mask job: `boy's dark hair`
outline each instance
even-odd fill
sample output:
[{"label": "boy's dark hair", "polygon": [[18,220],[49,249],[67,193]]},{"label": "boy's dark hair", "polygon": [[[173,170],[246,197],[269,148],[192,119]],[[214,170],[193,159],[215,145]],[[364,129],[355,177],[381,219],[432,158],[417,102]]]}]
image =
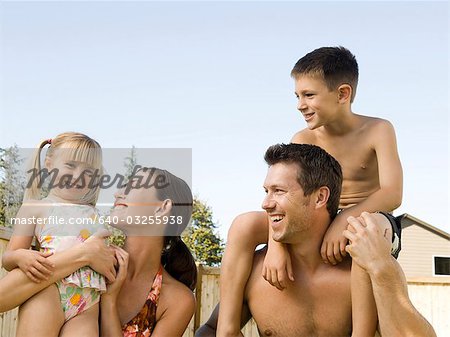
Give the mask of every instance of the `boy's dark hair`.
[{"label": "boy's dark hair", "polygon": [[342,172],[340,164],[333,157],[320,147],[314,145],[304,144],[297,144],[292,143],[288,144],[277,144],[269,147],[266,152],[264,158],[269,166],[279,163],[296,163],[299,167],[297,176],[297,180],[304,192],[304,196],[308,196],[323,186],[327,186],[331,192],[327,204],[327,209],[331,219],[336,216],[339,205],[342,183]]},{"label": "boy's dark hair", "polygon": [[347,49],[341,46],[337,47],[324,47],[316,49],[302,57],[295,65],[291,72],[291,76],[295,79],[302,75],[317,75],[321,76],[330,91],[336,89],[343,84],[347,84],[352,87],[351,102],[353,102],[356,92],[358,81],[358,65],[355,56]]}]

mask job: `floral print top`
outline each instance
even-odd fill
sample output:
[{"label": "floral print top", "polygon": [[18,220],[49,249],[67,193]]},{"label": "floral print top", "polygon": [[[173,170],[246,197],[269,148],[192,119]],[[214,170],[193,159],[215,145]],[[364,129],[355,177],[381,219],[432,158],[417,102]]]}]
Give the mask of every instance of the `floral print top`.
[{"label": "floral print top", "polygon": [[156,275],[146,301],[143,307],[139,313],[132,319],[127,323],[122,326],[123,336],[126,337],[149,337],[152,333],[156,324],[156,312],[161,289],[162,281],[162,273],[163,269],[162,265],[161,265]]},{"label": "floral print top", "polygon": [[[98,230],[104,227],[98,221],[99,217],[98,212],[95,207],[88,205],[52,202],[46,218],[42,222],[37,224],[35,228],[35,235],[41,247],[41,251],[48,252],[59,252],[70,248],[84,241]],[[81,288],[92,288],[101,292],[106,291],[105,277],[88,267],[83,267],[61,280],[66,284],[71,284]]]}]

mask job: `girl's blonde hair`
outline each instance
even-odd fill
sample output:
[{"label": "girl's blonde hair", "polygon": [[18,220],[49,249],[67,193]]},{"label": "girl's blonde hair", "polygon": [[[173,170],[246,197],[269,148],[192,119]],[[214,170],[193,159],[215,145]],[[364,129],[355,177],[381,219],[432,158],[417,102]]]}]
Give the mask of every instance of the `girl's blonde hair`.
[{"label": "girl's blonde hair", "polygon": [[[35,152],[32,161],[32,170],[29,171],[30,173],[31,186],[25,190],[24,200],[33,199],[42,199],[43,170],[41,172],[41,156],[42,150],[46,145],[50,145],[47,151],[45,159],[53,157],[58,150],[58,155],[65,154],[63,155],[73,161],[86,162],[95,169],[98,177],[102,176],[103,172],[102,165],[102,151],[98,142],[91,138],[83,134],[74,132],[65,132],[57,136],[53,139],[47,139],[41,142]],[[82,201],[93,206],[96,204],[100,190],[99,183],[94,181],[94,187],[84,196]]]}]

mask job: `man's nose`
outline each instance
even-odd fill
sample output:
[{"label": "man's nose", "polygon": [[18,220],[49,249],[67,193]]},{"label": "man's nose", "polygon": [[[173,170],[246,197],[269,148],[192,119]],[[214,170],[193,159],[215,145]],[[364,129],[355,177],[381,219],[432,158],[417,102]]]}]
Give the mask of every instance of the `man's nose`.
[{"label": "man's nose", "polygon": [[275,207],[275,203],[270,193],[269,192],[263,200],[261,207],[266,211],[274,208]]}]

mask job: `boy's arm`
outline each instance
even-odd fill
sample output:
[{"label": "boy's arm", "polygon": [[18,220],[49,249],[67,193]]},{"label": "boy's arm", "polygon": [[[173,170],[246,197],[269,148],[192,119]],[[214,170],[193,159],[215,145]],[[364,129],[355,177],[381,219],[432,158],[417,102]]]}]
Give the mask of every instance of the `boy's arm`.
[{"label": "boy's arm", "polygon": [[273,230],[269,223],[268,225],[269,230],[267,254],[264,259],[262,272],[263,278],[278,289],[283,290],[287,285],[286,283],[288,279],[294,282],[294,275],[290,255],[285,244],[273,240]]},{"label": "boy's arm", "polygon": [[93,235],[83,243],[71,248],[48,257],[49,261],[55,266],[53,272],[47,279],[39,283],[32,282],[19,268],[14,269],[0,280],[0,313],[10,310],[23,303],[29,298],[43,289],[57,281],[72,273],[83,266],[89,266],[96,271],[103,275],[110,281],[115,280],[115,270],[114,266],[115,262],[114,251],[113,249],[105,245],[104,240],[109,233],[100,233],[97,235]]}]

